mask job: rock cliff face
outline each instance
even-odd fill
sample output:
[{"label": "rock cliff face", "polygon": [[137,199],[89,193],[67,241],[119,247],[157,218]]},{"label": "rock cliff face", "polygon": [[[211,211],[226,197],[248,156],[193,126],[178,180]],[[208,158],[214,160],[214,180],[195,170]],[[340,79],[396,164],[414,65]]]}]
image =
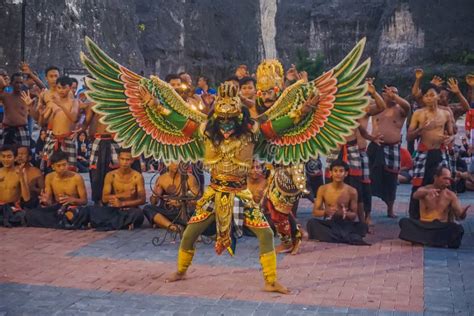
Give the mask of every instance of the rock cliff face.
[{"label": "rock cliff face", "polygon": [[[361,37],[367,36],[366,56],[372,57],[372,73],[385,81],[410,81],[413,68],[421,66],[434,73],[460,76],[474,69],[474,1],[468,0],[440,1],[336,0],[244,0],[240,1],[226,0],[158,0],[154,1],[140,0],[26,0],[26,59],[39,71],[52,63],[66,69],[82,68],[79,59],[79,51],[83,50],[83,37],[87,35],[94,39],[109,55],[136,72],[155,73],[160,75],[185,70],[194,75],[204,74],[218,81],[230,75],[236,64],[245,63],[254,69],[263,57],[279,57],[286,67],[295,61],[298,50],[308,51],[311,57],[321,53],[325,56],[327,68],[337,63]],[[21,0],[4,0],[0,5],[0,66],[13,71],[20,60]]]}]

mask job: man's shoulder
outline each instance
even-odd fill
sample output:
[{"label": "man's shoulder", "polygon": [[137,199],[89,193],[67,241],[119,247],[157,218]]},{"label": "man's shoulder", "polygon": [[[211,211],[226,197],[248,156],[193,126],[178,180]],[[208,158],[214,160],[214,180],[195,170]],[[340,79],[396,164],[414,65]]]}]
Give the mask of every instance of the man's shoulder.
[{"label": "man's shoulder", "polygon": [[347,190],[350,194],[357,194],[357,190],[353,187],[349,185],[344,183],[344,187],[346,191]]}]

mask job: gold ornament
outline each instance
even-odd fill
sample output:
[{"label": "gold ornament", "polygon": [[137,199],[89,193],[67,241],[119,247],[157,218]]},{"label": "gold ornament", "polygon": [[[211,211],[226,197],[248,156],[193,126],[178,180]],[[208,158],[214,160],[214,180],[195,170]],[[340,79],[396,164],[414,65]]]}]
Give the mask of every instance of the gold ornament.
[{"label": "gold ornament", "polygon": [[260,91],[266,91],[272,89],[278,88],[280,91],[283,87],[284,79],[284,72],[283,67],[279,61],[275,59],[269,59],[265,60],[258,66],[256,76],[257,83],[256,88]]},{"label": "gold ornament", "polygon": [[241,103],[240,99],[238,95],[237,87],[233,84],[228,82],[224,82],[218,89],[218,95],[216,99],[215,104],[214,117],[228,118],[240,116],[242,112],[241,111]]}]

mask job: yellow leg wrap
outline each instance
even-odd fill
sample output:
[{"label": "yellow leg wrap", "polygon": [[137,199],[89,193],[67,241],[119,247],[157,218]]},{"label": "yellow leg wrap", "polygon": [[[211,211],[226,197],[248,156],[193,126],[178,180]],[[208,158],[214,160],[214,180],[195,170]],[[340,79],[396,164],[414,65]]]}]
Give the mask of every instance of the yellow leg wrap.
[{"label": "yellow leg wrap", "polygon": [[266,283],[269,284],[273,284],[276,282],[277,278],[277,259],[275,250],[261,255],[260,257],[260,261],[262,268],[264,278]]},{"label": "yellow leg wrap", "polygon": [[188,268],[191,264],[195,251],[196,250],[186,250],[179,248],[178,253],[177,265],[177,269],[179,274],[185,274]]}]

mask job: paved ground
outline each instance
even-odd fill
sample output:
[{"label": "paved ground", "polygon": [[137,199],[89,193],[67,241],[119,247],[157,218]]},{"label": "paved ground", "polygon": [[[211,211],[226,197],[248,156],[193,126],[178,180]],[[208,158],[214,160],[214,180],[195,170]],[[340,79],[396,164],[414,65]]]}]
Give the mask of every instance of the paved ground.
[{"label": "paved ground", "polygon": [[[212,246],[201,242],[187,281],[173,284],[164,283],[165,276],[174,269],[178,243],[170,241],[159,247],[152,246],[152,238],[164,235],[161,230],[144,229],[117,232],[67,231],[27,228],[0,229],[0,314],[71,315],[91,314],[208,315],[312,315],[316,314],[343,315],[359,314],[364,315],[474,315],[474,219],[468,219],[464,224],[466,232],[462,247],[458,250],[432,249],[412,246],[397,239],[398,229],[397,221],[384,218],[382,205],[378,199],[374,201],[376,232],[367,239],[372,246],[349,246],[305,241],[298,256],[279,255],[279,279],[293,291],[290,295],[267,294],[261,291],[263,281],[259,270],[257,241],[253,238],[245,237],[238,242],[236,257],[216,256]],[[406,215],[409,187],[400,185],[396,207],[398,216]],[[299,212],[299,219],[303,224],[310,216],[310,204],[304,201]],[[463,203],[474,203],[474,194],[463,194]]]}]

